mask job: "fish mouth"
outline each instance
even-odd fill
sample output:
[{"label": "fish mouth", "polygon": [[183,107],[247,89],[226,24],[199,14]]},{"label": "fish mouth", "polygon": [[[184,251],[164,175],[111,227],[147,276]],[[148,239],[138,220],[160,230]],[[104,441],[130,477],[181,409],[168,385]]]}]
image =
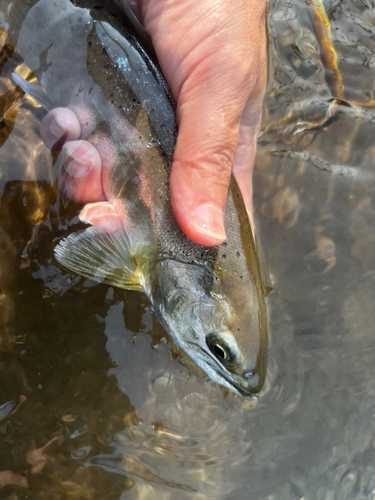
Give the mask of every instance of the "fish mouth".
[{"label": "fish mouth", "polygon": [[[217,374],[219,378],[224,380],[227,384],[221,384],[227,387],[229,385],[232,390],[236,389],[234,390],[243,396],[255,396],[260,391],[261,385],[257,383],[256,387],[249,386],[245,388],[238,382],[234,379],[232,375],[225,373],[224,368],[220,365],[218,366],[216,359],[209,354],[200,346],[196,344],[189,342],[185,342],[189,347],[188,351],[184,349],[184,351],[201,369],[207,373],[205,369],[207,366]],[[202,364],[193,359],[192,357],[188,352],[192,349],[198,357]]]}]

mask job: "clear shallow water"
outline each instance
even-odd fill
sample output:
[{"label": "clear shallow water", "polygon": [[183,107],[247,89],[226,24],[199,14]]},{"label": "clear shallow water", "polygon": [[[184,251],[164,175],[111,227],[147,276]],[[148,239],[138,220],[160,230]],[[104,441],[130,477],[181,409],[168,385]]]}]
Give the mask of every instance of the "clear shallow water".
[{"label": "clear shallow water", "polygon": [[[266,98],[263,129],[270,128],[260,137],[255,173],[255,210],[268,283],[275,289],[268,297],[270,332],[269,370],[266,385],[253,409],[245,408],[248,401],[228,393],[200,376],[174,350],[140,294],[115,290],[63,272],[52,259],[53,240],[77,223],[76,207],[55,193],[56,159],[40,143],[37,126],[44,113],[24,100],[16,116],[8,113],[1,123],[0,178],[0,328],[0,486],[0,499],[169,499],[334,500],[375,499],[374,396],[375,253],[373,144],[375,123],[372,110],[341,108],[338,121],[314,134],[291,136],[290,130],[301,116],[327,108],[330,91],[325,80],[309,18],[303,2],[269,1],[270,79]],[[345,98],[360,101],[373,98],[375,11],[371,2],[326,2],[345,87]],[[0,1],[0,24],[17,40],[17,18],[11,1]],[[0,86],[3,97],[9,87],[10,69],[20,62],[15,55],[4,64],[0,56]],[[291,120],[279,123],[291,111]]]}]

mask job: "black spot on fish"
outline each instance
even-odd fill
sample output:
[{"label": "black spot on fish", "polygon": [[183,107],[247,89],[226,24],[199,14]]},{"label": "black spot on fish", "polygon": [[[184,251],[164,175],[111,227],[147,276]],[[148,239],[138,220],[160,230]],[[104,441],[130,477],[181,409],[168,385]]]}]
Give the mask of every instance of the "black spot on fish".
[{"label": "black spot on fish", "polygon": [[236,256],[239,257],[240,257],[240,252],[236,252]]},{"label": "black spot on fish", "polygon": [[226,254],[224,254],[222,255],[223,259],[226,259]]},{"label": "black spot on fish", "polygon": [[227,246],[227,242],[223,242],[222,245],[222,246],[226,247]]},{"label": "black spot on fish", "polygon": [[243,276],[240,276],[240,279],[243,279]]},{"label": "black spot on fish", "polygon": [[82,23],[82,17],[78,17],[77,21],[78,23]]}]

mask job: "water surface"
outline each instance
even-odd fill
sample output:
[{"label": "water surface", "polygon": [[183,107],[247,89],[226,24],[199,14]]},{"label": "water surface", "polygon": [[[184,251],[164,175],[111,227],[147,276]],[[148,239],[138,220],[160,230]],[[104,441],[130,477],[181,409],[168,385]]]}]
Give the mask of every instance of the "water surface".
[{"label": "water surface", "polygon": [[[12,1],[0,0],[0,26],[9,33],[9,44],[3,31],[0,37],[0,114],[0,472],[0,499],[159,500],[231,500],[375,500],[375,362],[375,250],[374,158],[375,110],[341,106],[338,119],[328,127],[307,134],[294,134],[298,120],[310,119],[327,109],[331,96],[304,1],[271,0],[268,5],[269,55],[270,76],[265,104],[264,120],[255,169],[255,206],[257,234],[262,249],[266,280],[274,289],[268,297],[270,336],[268,381],[253,408],[246,408],[249,401],[229,393],[202,377],[176,352],[141,294],[117,290],[68,273],[54,262],[52,250],[57,238],[79,226],[76,206],[56,191],[56,157],[39,141],[38,128],[44,112],[30,101],[16,95],[8,76],[22,61],[12,47],[17,45],[19,23],[33,2],[24,2],[17,11]],[[375,8],[369,0],[326,1],[347,100],[364,101],[375,98]]]}]

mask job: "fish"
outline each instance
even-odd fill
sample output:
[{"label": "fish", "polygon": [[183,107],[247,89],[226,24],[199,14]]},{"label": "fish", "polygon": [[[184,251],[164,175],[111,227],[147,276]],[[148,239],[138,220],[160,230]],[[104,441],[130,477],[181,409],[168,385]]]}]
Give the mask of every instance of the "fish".
[{"label": "fish", "polygon": [[[226,242],[213,248],[194,243],[182,232],[174,215],[169,195],[169,182],[177,133],[175,104],[143,28],[138,24],[135,28],[130,13],[119,15],[116,7],[87,0],[62,0],[55,5],[47,0],[41,0],[30,10],[34,12],[21,31],[18,45],[24,48],[25,61],[39,80],[39,84],[26,82],[15,76],[15,83],[36,100],[51,106],[67,106],[72,109],[84,103],[95,126],[83,131],[83,137],[95,144],[105,141],[110,144],[111,167],[103,160],[103,184],[107,199],[123,222],[121,229],[111,232],[100,226],[92,226],[64,237],[53,250],[59,264],[78,274],[111,286],[143,292],[148,298],[155,315],[177,347],[205,374],[218,384],[240,395],[255,397],[263,386],[266,374],[268,345],[266,295],[257,245],[253,236],[251,224],[236,179],[231,177],[225,213]],[[48,47],[48,63],[41,69],[40,55]],[[61,68],[65,57],[72,70],[65,73]],[[60,24],[47,29],[54,15]],[[84,69],[75,66],[80,59],[80,45]],[[50,9],[60,9],[58,15]],[[36,40],[32,49],[30,39]],[[68,60],[73,53],[76,59]]]}]

